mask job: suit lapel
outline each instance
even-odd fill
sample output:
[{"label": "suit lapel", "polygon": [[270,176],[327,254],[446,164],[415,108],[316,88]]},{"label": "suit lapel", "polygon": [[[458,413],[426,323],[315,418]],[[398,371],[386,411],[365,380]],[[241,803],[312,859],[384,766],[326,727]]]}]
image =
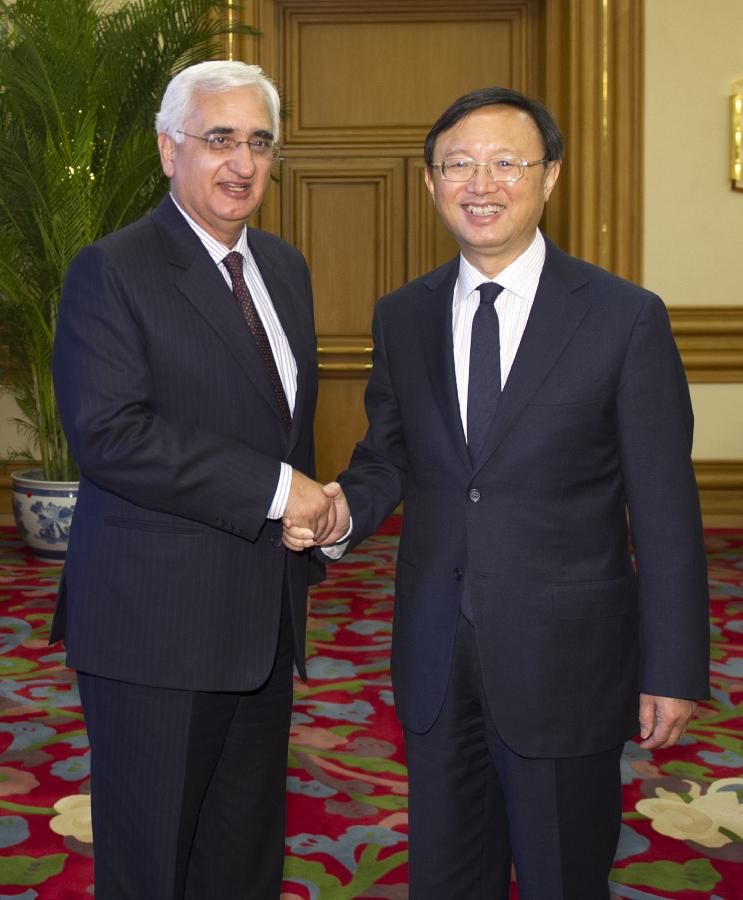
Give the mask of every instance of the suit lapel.
[{"label": "suit lapel", "polygon": [[[265,363],[229,287],[201,242],[180,213],[168,194],[153,213],[153,220],[165,245],[169,263],[180,270],[175,279],[176,286],[218,334],[237,363],[277,417],[281,417],[266,371]],[[284,315],[281,323],[286,327]],[[295,347],[290,336],[293,352]]]},{"label": "suit lapel", "polygon": [[498,447],[514,424],[563,351],[588,310],[589,302],[585,276],[576,272],[568,256],[547,240],[547,255],[530,315],[512,367],[505,385],[487,438],[473,467],[476,471]]},{"label": "suit lapel", "polygon": [[460,413],[454,362],[452,323],[452,301],[459,270],[459,255],[452,260],[424,277],[424,284],[427,290],[419,293],[415,313],[415,322],[411,333],[419,333],[424,352],[428,377],[435,400],[440,410],[441,418],[461,459],[469,465],[469,456]]}]

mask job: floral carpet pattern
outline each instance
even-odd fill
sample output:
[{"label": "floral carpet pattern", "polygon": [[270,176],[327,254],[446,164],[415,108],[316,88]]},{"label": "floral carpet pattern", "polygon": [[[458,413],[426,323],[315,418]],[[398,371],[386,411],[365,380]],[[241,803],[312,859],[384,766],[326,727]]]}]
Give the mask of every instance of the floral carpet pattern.
[{"label": "floral carpet pattern", "polygon": [[[330,568],[330,579],[313,591],[308,637],[309,684],[297,681],[288,773],[289,801],[283,900],[404,900],[407,896],[407,785],[400,731],[394,715],[389,672],[392,600],[398,521],[394,519],[344,561]],[[73,673],[65,668],[63,652],[46,644],[60,566],[33,560],[12,529],[0,529],[0,900],[78,900],[92,896],[92,851],[89,804],[89,751]],[[624,810],[622,833],[611,881],[614,900],[661,900],[667,898],[734,900],[743,896],[743,532],[707,532],[713,624],[712,700],[703,705],[680,747],[650,753],[630,741],[623,756]],[[510,900],[519,897],[514,884]]]}]

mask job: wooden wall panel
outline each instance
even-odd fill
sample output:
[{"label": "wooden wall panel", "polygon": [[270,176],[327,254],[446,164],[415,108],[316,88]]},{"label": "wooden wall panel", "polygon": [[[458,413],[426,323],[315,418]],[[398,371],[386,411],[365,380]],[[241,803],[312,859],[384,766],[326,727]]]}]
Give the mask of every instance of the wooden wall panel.
[{"label": "wooden wall panel", "polygon": [[404,162],[399,159],[290,158],[284,163],[282,175],[282,215],[285,237],[305,254],[312,272],[316,312],[316,327],[319,335],[368,335],[373,303],[379,296],[404,282],[404,241],[405,219],[404,192]]},{"label": "wooden wall panel", "polygon": [[328,378],[323,380],[319,398],[315,426],[315,433],[318,479],[324,483],[335,479],[338,473],[347,467],[354,446],[365,434],[367,424],[363,403],[363,394],[366,384],[365,378],[346,377]]},{"label": "wooden wall panel", "polygon": [[[483,84],[508,84],[527,89],[530,56],[529,3],[509,4],[487,9],[481,4],[447,4],[448,9],[408,3],[385,9],[378,3],[355,2],[352,12],[317,8],[317,4],[296,1],[284,3],[284,68],[281,81],[289,87],[288,101],[295,112],[287,124],[288,143],[373,143],[421,144],[432,122],[446,105],[458,96]],[[299,73],[312,73],[312,77],[300,77]]]}]

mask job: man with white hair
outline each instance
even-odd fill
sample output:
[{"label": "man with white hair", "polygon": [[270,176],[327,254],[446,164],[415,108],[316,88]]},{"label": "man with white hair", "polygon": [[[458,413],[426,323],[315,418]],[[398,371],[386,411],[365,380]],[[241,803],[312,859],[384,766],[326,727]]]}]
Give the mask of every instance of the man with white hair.
[{"label": "man with white hair", "polygon": [[54,360],[55,385],[63,423],[81,474],[80,491],[51,639],[66,639],[69,666],[76,668],[90,741],[96,896],[108,900],[223,900],[279,898],[282,872],[287,745],[291,710],[293,663],[303,676],[307,587],[322,578],[322,568],[305,554],[288,554],[281,542],[281,515],[309,520],[320,534],[330,534],[336,521],[332,492],[313,481],[313,422],[317,390],[312,298],[308,268],[300,253],[277,237],[245,226],[264,198],[279,140],[279,97],[260,67],[219,60],[192,66],[171,79],[156,122],[162,166],[172,189],[152,214],[88,247],[73,261],[63,293]]}]

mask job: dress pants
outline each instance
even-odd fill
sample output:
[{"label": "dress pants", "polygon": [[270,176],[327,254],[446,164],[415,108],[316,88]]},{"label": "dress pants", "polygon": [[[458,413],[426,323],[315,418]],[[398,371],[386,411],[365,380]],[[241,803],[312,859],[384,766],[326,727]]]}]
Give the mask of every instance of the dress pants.
[{"label": "dress pants", "polygon": [[290,618],[283,610],[276,658],[270,677],[259,690],[237,693],[215,693],[172,690],[121,682],[78,672],[81,697],[91,745],[91,776],[96,900],[279,900],[284,856],[287,752],[292,702],[293,655]]},{"label": "dress pants", "polygon": [[535,760],[517,755],[501,740],[489,712],[483,688],[473,626],[460,614],[450,679],[442,710],[430,731],[420,734],[405,730],[410,795],[409,802],[410,900],[508,900],[512,860],[515,867],[520,900],[609,900],[608,876],[617,845],[621,819],[620,746],[593,756]]}]

